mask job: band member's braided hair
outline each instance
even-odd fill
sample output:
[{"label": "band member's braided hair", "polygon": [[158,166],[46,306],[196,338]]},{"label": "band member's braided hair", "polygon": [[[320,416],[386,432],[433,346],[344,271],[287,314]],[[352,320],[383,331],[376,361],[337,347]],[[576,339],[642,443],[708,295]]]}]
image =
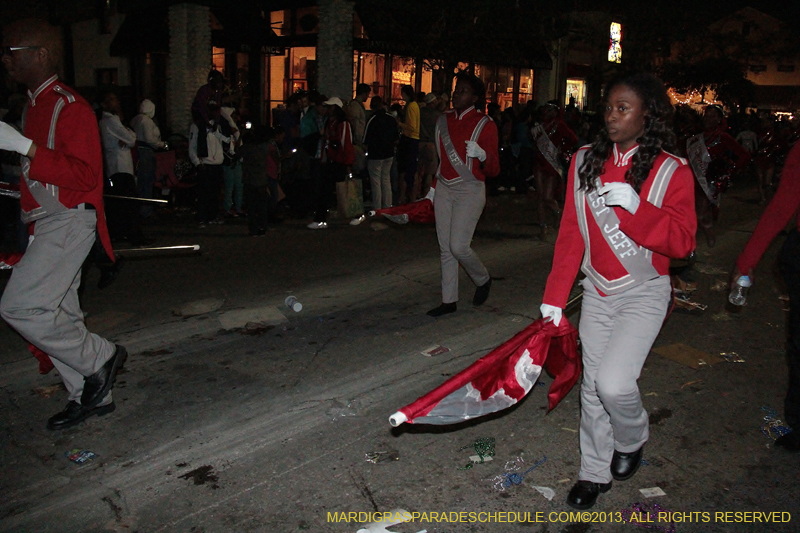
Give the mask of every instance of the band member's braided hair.
[{"label": "band member's braided hair", "polygon": [[[631,159],[632,164],[625,177],[627,182],[639,193],[643,183],[647,178],[655,160],[662,150],[671,152],[675,150],[675,136],[671,124],[674,111],[663,83],[654,75],[647,73],[635,73],[618,77],[611,81],[606,88],[605,94],[609,95],[614,88],[621,85],[628,87],[640,97],[646,110],[644,135],[636,140],[640,147]],[[602,174],[605,162],[611,156],[613,145],[608,136],[608,129],[604,126],[586,154],[584,161],[579,171],[580,187],[587,192],[594,190],[596,186],[596,178]]]}]

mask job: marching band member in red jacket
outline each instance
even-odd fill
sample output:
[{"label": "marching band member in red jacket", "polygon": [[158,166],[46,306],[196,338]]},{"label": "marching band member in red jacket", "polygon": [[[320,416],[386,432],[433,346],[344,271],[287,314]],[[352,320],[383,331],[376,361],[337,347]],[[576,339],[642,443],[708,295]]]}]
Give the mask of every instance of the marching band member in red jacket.
[{"label": "marching band member in red jacket", "polygon": [[718,215],[718,208],[721,194],[727,189],[731,176],[745,168],[750,163],[751,154],[726,132],[727,125],[722,108],[717,105],[710,105],[705,108],[703,119],[703,132],[688,139],[686,149],[688,159],[696,179],[696,210],[698,221],[706,236],[708,246],[713,247],[716,241],[713,224]]},{"label": "marching band member in red jacket", "polygon": [[458,296],[458,269],[461,264],[477,287],[473,300],[473,305],[482,305],[488,297],[491,284],[491,278],[486,268],[471,248],[471,242],[475,228],[485,205],[485,178],[498,175],[500,169],[497,125],[478,108],[483,109],[485,90],[483,82],[475,76],[463,72],[456,76],[457,82],[452,97],[453,109],[440,115],[435,130],[435,140],[440,163],[437,173],[437,183],[434,208],[442,274],[442,304],[428,312],[429,316],[436,317],[456,311]]},{"label": "marching band member in red jacket", "polygon": [[579,331],[582,343],[584,372],[581,393],[581,418],[580,431],[581,469],[566,503],[581,510],[594,506],[599,493],[609,491],[612,479],[628,479],[637,471],[648,436],[648,413],[644,410],[637,384],[640,371],[665,318],[671,299],[669,258],[685,257],[695,247],[694,176],[685,161],[664,151],[674,147],[674,135],[668,124],[673,110],[662,82],[650,74],[634,74],[611,81],[607,89],[606,125],[595,143],[578,151],[570,166],[565,207],[541,310],[543,316],[558,325],[579,268],[586,274]]},{"label": "marching band member in red jacket", "polygon": [[537,197],[537,212],[542,240],[546,237],[548,227],[546,210],[549,209],[557,219],[561,214],[556,196],[557,191],[562,183],[563,167],[562,161],[568,161],[577,142],[577,136],[561,118],[560,108],[554,102],[548,102],[544,107],[543,123],[535,125],[531,130],[532,136],[538,150],[535,154],[533,167]]},{"label": "marching band member in red jacket", "polygon": [[107,414],[116,409],[110,393],[113,382],[127,355],[126,350],[87,330],[77,294],[82,264],[92,248],[97,233],[109,257],[113,258],[103,211],[103,165],[97,121],[89,103],[59,81],[56,72],[62,49],[58,29],[41,20],[20,20],[4,29],[2,61],[11,77],[29,88],[22,135],[6,124],[0,124],[0,148],[22,154],[21,204],[23,221],[31,228],[32,238],[24,256],[15,267],[0,302],[0,315],[34,347],[50,355],[69,393],[69,402],[64,410],[49,419],[47,428],[53,430],[71,427],[91,416]]}]

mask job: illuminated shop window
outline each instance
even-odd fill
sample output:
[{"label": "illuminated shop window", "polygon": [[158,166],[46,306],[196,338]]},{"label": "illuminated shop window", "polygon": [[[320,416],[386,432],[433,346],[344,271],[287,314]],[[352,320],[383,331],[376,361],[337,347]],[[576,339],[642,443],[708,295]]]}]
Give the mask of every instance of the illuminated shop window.
[{"label": "illuminated shop window", "polygon": [[620,23],[612,22],[610,28],[610,42],[608,56],[608,62],[621,63],[622,51],[621,45],[622,35],[622,27]]},{"label": "illuminated shop window", "polygon": [[212,59],[213,67],[225,76],[225,48],[213,47],[212,52]]}]

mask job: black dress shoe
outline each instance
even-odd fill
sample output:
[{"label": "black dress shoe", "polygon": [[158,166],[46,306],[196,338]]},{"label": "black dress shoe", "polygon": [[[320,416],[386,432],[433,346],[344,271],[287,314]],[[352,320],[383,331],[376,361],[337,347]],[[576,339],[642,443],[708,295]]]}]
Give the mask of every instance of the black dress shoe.
[{"label": "black dress shoe", "polygon": [[579,510],[585,510],[594,506],[600,493],[608,492],[611,489],[612,483],[596,483],[583,480],[579,480],[570,491],[567,500],[568,505]]},{"label": "black dress shoe", "polygon": [[425,313],[429,316],[434,317],[438,317],[447,314],[455,312],[457,309],[457,305],[455,301],[451,303],[443,303],[439,306]]},{"label": "black dress shoe", "polygon": [[109,404],[92,408],[86,407],[74,401],[70,401],[63,411],[51,417],[47,423],[47,429],[52,430],[59,430],[72,427],[92,416],[101,416],[115,411],[115,405],[113,401]]},{"label": "black dress shoe", "polygon": [[127,357],[127,353],[124,347],[115,344],[116,348],[111,358],[95,373],[85,378],[83,391],[81,397],[81,404],[85,407],[94,407],[101,402],[113,385],[117,372],[123,365]]},{"label": "black dress shoe", "polygon": [[478,306],[482,305],[488,298],[492,282],[491,277],[486,283],[478,287],[477,288],[473,300],[473,305]]},{"label": "black dress shoe", "polygon": [[612,461],[610,467],[612,477],[616,480],[623,481],[631,478],[637,471],[641,463],[643,454],[643,446],[636,451],[629,453],[622,453],[615,450],[613,454]]}]

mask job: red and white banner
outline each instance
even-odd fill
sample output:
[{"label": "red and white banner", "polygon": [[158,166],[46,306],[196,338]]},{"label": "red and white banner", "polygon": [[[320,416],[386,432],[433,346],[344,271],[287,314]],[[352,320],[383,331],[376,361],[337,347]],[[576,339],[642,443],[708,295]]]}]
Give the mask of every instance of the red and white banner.
[{"label": "red and white banner", "polygon": [[541,319],[535,321],[513,337],[438,387],[400,410],[390,417],[390,424],[397,426],[405,422],[440,425],[457,423],[508,408],[526,396],[538,379],[543,367],[555,378],[549,389],[549,409],[552,410],[571,389],[579,378],[582,366],[577,346],[578,332],[564,317],[558,327]]},{"label": "red and white banner", "polygon": [[382,215],[388,219],[398,224],[405,224],[409,222],[426,223],[431,223],[435,222],[435,217],[433,203],[435,188],[431,187],[429,193],[423,198],[407,204],[381,209],[369,212],[370,216]]}]

